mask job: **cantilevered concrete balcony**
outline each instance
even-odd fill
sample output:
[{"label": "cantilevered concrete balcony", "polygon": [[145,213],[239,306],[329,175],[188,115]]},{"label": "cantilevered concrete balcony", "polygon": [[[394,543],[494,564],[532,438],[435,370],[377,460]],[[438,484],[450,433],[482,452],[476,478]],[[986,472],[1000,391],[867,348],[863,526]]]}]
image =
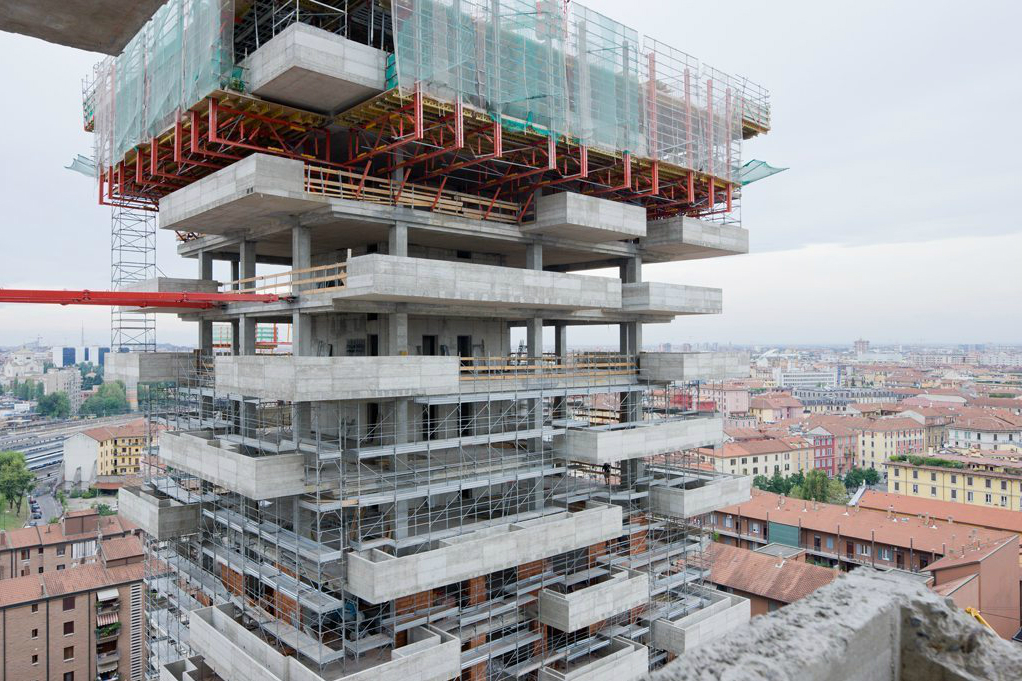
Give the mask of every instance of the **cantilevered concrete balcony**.
[{"label": "cantilevered concrete balcony", "polygon": [[385,83],[386,52],[303,23],[294,23],[261,46],[243,61],[249,92],[266,99],[309,110],[327,113],[348,108],[383,91]]},{"label": "cantilevered concrete balcony", "polygon": [[622,284],[622,310],[630,312],[671,315],[704,314],[719,314],[722,310],[722,289],[653,282]]},{"label": "cantilevered concrete balcony", "polygon": [[448,261],[374,254],[353,258],[348,262],[346,285],[334,294],[338,300],[360,300],[478,306],[489,310],[514,307],[562,309],[616,309],[621,307],[621,285],[618,279]]},{"label": "cantilevered concrete balcony", "polygon": [[118,513],[140,527],[147,534],[160,541],[198,532],[200,508],[198,504],[183,504],[171,498],[157,496],[152,490],[135,486],[124,486],[118,492]]},{"label": "cantilevered concrete balcony", "polygon": [[587,546],[619,536],[622,532],[622,511],[620,507],[591,502],[584,510],[555,513],[518,522],[492,526],[440,541],[430,550],[415,554],[397,557],[376,549],[347,555],[347,591],[371,603],[381,603]]},{"label": "cantilevered concrete balcony", "polygon": [[656,382],[664,382],[705,380],[720,380],[732,378],[747,378],[749,374],[749,357],[748,353],[708,352],[642,352],[639,357],[640,379]]},{"label": "cantilevered concrete balcony", "polygon": [[719,417],[696,416],[682,419],[614,424],[584,428],[568,428],[564,436],[560,456],[566,459],[599,465],[613,463],[623,460],[642,458],[710,445],[719,442],[723,438],[722,421]]},{"label": "cantilevered concrete balcony", "polygon": [[534,222],[523,224],[521,228],[523,233],[538,234],[595,243],[638,238],[646,235],[646,212],[643,207],[570,192],[562,192],[538,197],[536,201],[536,218]]},{"label": "cantilevered concrete balcony", "polygon": [[88,51],[114,55],[119,54],[131,39],[163,4],[163,0],[139,0],[129,3],[112,0],[91,0],[87,2],[69,2],[65,0],[35,0],[31,2],[0,2],[0,31],[18,33],[54,43]]},{"label": "cantilevered concrete balcony", "polygon": [[679,217],[648,222],[645,237],[640,239],[640,246],[644,252],[644,258],[650,262],[668,262],[749,253],[749,238],[747,230],[739,226],[715,223],[688,217]]},{"label": "cantilevered concrete balcony", "polygon": [[193,611],[190,616],[190,646],[203,657],[203,662],[226,681],[447,681],[460,675],[461,644],[458,638],[433,627],[425,626],[409,629],[407,645],[386,652],[365,655],[356,661],[348,659],[339,671],[322,675],[303,665],[297,657],[284,655],[268,644],[255,632],[249,630],[240,623],[236,607],[228,604]]},{"label": "cantilevered concrete balcony", "polygon": [[646,602],[649,597],[649,579],[646,573],[625,569],[614,568],[611,573],[595,584],[567,593],[561,587],[541,589],[538,601],[538,621],[565,632],[572,632],[595,623],[608,619]]},{"label": "cantilevered concrete balcony", "polygon": [[722,507],[747,502],[750,497],[751,479],[747,476],[732,476],[691,473],[672,479],[668,484],[655,486],[650,489],[650,507],[653,512],[660,515],[682,518],[693,517],[705,514]]},{"label": "cantilevered concrete balcony", "polygon": [[107,381],[120,380],[129,388],[134,389],[138,384],[149,383],[174,382],[195,371],[195,355],[190,352],[112,353],[105,355],[105,377]]},{"label": "cantilevered concrete balcony", "polygon": [[460,365],[458,357],[428,356],[319,357],[255,355],[220,357],[215,358],[215,385],[217,391],[237,395],[294,402],[411,397],[458,393]]},{"label": "cantilevered concrete balcony", "polygon": [[712,589],[691,585],[687,587],[704,604],[698,609],[678,617],[655,620],[652,625],[652,646],[679,655],[720,638],[729,632],[749,622],[751,615],[751,607],[748,599]]},{"label": "cantilevered concrete balcony", "polygon": [[247,455],[244,447],[238,444],[217,439],[210,431],[193,431],[189,432],[166,432],[161,434],[160,456],[166,465],[196,476],[211,483],[231,490],[252,499],[261,500],[306,493],[304,454],[288,453],[259,456]]},{"label": "cantilevered concrete balcony", "polygon": [[648,670],[649,660],[648,650],[645,646],[621,637],[614,637],[607,646],[583,657],[566,662],[561,661],[555,665],[542,667],[538,674],[538,681],[632,681],[644,676]]}]

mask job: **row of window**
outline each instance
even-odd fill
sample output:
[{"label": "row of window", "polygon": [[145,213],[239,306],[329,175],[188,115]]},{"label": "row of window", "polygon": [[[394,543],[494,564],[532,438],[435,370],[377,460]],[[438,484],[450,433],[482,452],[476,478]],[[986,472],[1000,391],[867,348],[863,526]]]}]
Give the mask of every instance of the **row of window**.
[{"label": "row of window", "polygon": [[[999,486],[1002,491],[1009,491],[1009,486],[1008,481],[1004,480],[999,480]],[[992,489],[993,480],[990,478],[983,478],[985,488]],[[966,480],[966,485],[970,486],[974,486],[974,476],[964,476]],[[957,484],[958,474],[950,474],[950,484]],[[912,475],[912,479],[919,480],[919,471],[913,468]],[[937,481],[937,473],[930,471],[930,481],[934,482]],[[894,477],[900,477],[900,468],[894,467]],[[1022,490],[1022,483],[1020,483],[1020,490]]]},{"label": "row of window", "polygon": [[[21,549],[20,554],[20,560],[25,561],[30,560],[31,549]],[[61,557],[66,555],[66,545],[59,545],[56,550],[56,556]],[[44,551],[43,547],[38,547],[37,552],[41,556]]]},{"label": "row of window", "polygon": [[[1006,508],[1009,504],[1009,497],[1006,495],[1000,495],[999,500],[999,505]],[[983,502],[990,505],[994,505],[993,494],[985,493]],[[966,500],[969,502],[974,502],[975,498],[973,491],[966,491]],[[930,486],[930,497],[938,497],[938,488],[935,486]],[[958,490],[950,489],[950,498],[953,500],[958,500]],[[919,494],[919,484],[912,484],[911,488],[912,494]],[[900,491],[900,482],[894,482],[894,492]]]}]

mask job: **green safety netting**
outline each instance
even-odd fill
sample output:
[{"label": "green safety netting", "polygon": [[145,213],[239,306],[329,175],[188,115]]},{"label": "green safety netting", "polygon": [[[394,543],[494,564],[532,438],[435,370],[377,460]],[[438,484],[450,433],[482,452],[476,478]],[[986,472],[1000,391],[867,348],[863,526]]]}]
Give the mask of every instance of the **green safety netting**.
[{"label": "green safety netting", "polygon": [[763,161],[757,160],[750,160],[739,169],[738,178],[741,185],[746,185],[784,171],[789,168],[774,167]]}]

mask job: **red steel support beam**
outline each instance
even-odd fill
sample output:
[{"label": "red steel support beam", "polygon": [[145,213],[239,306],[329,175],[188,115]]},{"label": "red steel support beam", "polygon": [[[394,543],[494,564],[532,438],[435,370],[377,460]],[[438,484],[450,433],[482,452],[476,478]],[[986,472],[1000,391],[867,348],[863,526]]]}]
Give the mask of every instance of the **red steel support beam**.
[{"label": "red steel support beam", "polygon": [[207,309],[228,303],[252,302],[273,303],[287,298],[273,294],[164,292],[99,291],[83,290],[46,290],[0,289],[0,303],[58,304],[63,305],[102,305],[109,306],[183,308]]}]

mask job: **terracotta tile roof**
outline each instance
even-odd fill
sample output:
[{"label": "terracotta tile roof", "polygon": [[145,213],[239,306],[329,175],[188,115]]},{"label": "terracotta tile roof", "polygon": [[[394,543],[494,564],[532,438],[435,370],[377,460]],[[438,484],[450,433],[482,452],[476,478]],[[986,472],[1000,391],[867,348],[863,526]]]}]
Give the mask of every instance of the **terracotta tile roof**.
[{"label": "terracotta tile roof", "polygon": [[1022,533],[1022,513],[1004,509],[982,507],[964,503],[917,498],[899,494],[867,490],[859,500],[859,506],[886,512],[890,507],[895,513],[916,516],[929,513],[934,517],[945,521],[951,518],[954,523],[994,530]]},{"label": "terracotta tile roof", "polygon": [[99,442],[103,442],[115,438],[138,437],[142,437],[146,435],[145,420],[140,418],[129,422],[120,426],[109,426],[96,428],[83,431],[83,434]]},{"label": "terracotta tile roof", "polygon": [[34,526],[32,527],[4,531],[3,535],[4,539],[2,543],[5,548],[19,549],[37,546],[41,543],[40,536],[40,529]]},{"label": "terracotta tile roof", "polygon": [[769,394],[751,398],[750,403],[750,408],[755,409],[800,408],[804,405],[797,399],[787,394],[772,395]]},{"label": "terracotta tile roof", "polygon": [[962,586],[974,579],[978,578],[978,574],[970,574],[954,580],[938,585],[931,586],[933,591],[942,596],[949,596]]},{"label": "terracotta tile roof", "polygon": [[781,453],[791,451],[792,447],[784,441],[776,438],[759,440],[751,440],[733,443],[736,447],[737,451],[743,452],[747,455],[756,455],[776,453]]},{"label": "terracotta tile roof", "polygon": [[914,419],[907,417],[892,417],[890,418],[882,418],[871,422],[867,425],[862,426],[861,430],[868,432],[885,432],[901,430],[923,430],[923,425]]},{"label": "terracotta tile roof", "polygon": [[750,593],[784,603],[791,603],[807,596],[817,589],[833,581],[837,577],[834,570],[797,560],[780,561],[776,557],[720,543],[711,543],[705,554],[711,565],[710,581],[715,584]]},{"label": "terracotta tile roof", "polygon": [[780,495],[753,488],[750,501],[720,509],[717,513],[736,514],[764,522],[769,521],[859,540],[941,554],[976,541],[985,542],[1003,538],[1006,533],[975,527],[965,527],[934,518],[926,526],[916,515],[908,516],[896,513],[889,518],[887,512],[860,507],[851,507],[785,498],[782,505]]},{"label": "terracotta tile roof", "polygon": [[65,517],[85,517],[94,515],[98,515],[98,511],[92,507],[87,509],[82,509],[75,511],[66,512]]},{"label": "terracotta tile roof", "polygon": [[1011,536],[1001,540],[983,543],[970,547],[963,547],[962,551],[957,551],[952,555],[948,555],[930,564],[927,568],[930,572],[980,562],[999,550],[1009,545],[1008,550],[1017,556],[1018,552],[1018,536]]},{"label": "terracotta tile roof", "polygon": [[41,575],[30,575],[22,577],[17,577],[4,580],[0,580],[0,608],[17,603],[26,602],[38,599],[43,596],[42,584],[40,579]]},{"label": "terracotta tile roof", "polygon": [[0,580],[0,607],[6,607],[38,600],[45,598],[59,597],[67,594],[94,591],[114,585],[140,581],[144,578],[144,566],[141,562],[130,565],[107,569],[97,564],[88,564],[74,567],[61,571],[55,571],[4,580]]},{"label": "terracotta tile roof", "polygon": [[141,542],[138,537],[131,535],[110,539],[101,541],[99,545],[104,558],[109,561],[134,557],[143,555],[143,548]]}]

